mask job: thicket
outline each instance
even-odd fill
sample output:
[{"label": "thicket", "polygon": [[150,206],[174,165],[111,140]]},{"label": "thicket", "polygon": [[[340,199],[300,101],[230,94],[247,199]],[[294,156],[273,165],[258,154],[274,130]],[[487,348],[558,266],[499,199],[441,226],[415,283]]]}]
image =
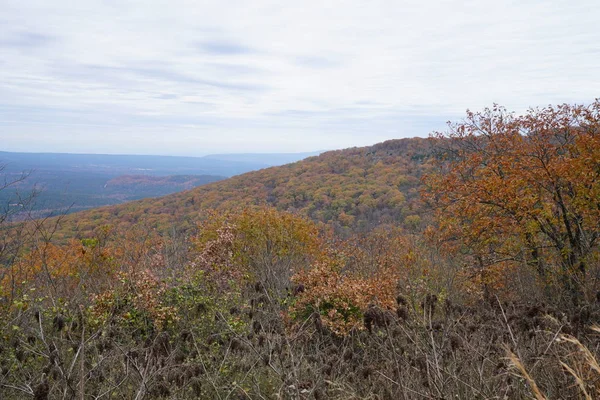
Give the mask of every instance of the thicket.
[{"label": "thicket", "polygon": [[90,236],[59,244],[52,238],[60,229],[61,219],[2,225],[1,263],[0,399],[196,398],[225,399],[456,399],[592,399],[600,397],[599,338],[600,309],[598,236],[600,232],[600,101],[588,106],[549,107],[518,117],[499,108],[468,114],[466,120],[432,139],[431,170],[423,179],[422,198],[432,215],[430,227],[386,225],[352,232],[272,207],[259,206],[224,212],[203,212],[194,230],[171,229],[168,233],[140,224],[125,229],[99,225]]}]

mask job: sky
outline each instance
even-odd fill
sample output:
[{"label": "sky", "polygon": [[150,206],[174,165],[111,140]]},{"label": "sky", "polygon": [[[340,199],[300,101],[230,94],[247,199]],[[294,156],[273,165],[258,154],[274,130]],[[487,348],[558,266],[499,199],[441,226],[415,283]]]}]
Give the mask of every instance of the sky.
[{"label": "sky", "polygon": [[170,0],[166,1],[88,0],[0,0],[0,150],[11,151],[177,155],[198,156],[211,153],[266,152],[300,152],[368,145],[394,138],[424,136],[464,117],[466,109],[477,110],[498,103],[521,114],[531,107],[562,103],[587,104],[600,95],[600,0],[480,0],[354,1]]}]

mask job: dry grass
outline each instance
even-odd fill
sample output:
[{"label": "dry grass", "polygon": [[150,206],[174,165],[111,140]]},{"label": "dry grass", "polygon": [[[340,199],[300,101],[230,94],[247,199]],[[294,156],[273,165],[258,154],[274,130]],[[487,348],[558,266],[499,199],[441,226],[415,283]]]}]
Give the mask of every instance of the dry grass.
[{"label": "dry grass", "polygon": [[519,371],[520,375],[525,379],[529,386],[536,400],[548,400],[542,393],[534,379],[530,375],[521,361],[514,353],[507,349],[507,357],[515,368]]}]

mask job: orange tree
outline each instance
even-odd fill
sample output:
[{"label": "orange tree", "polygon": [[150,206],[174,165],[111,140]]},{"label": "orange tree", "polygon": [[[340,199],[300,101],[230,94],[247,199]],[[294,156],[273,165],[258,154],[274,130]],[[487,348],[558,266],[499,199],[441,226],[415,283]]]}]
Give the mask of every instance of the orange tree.
[{"label": "orange tree", "polygon": [[383,326],[392,321],[395,312],[402,318],[406,318],[409,309],[417,311],[419,302],[428,294],[433,293],[441,294],[443,290],[437,268],[432,268],[428,255],[420,245],[420,241],[403,233],[402,229],[391,229],[382,227],[365,234],[357,234],[347,239],[334,241],[327,248],[327,254],[316,262],[308,269],[299,270],[291,279],[298,285],[291,313],[292,319],[304,323],[307,318],[314,318],[324,327],[339,335],[344,335],[355,329],[370,329],[368,312],[379,314],[375,325]]},{"label": "orange tree", "polygon": [[198,252],[194,263],[196,267],[216,276],[222,276],[217,280],[257,283],[273,296],[285,297],[289,288],[291,275],[296,271],[307,268],[323,254],[323,241],[319,227],[311,221],[288,212],[279,211],[271,207],[250,207],[241,211],[228,213],[209,212],[200,224],[198,234],[193,240]]},{"label": "orange tree", "polygon": [[469,112],[463,122],[449,125],[449,132],[432,134],[437,150],[437,168],[425,178],[424,197],[436,208],[441,238],[471,257],[471,262],[481,274],[499,267],[529,265],[548,289],[550,281],[558,277],[565,296],[576,303],[582,299],[588,284],[596,284],[591,269],[597,264],[598,240],[600,233],[600,99],[588,106],[567,105],[531,110],[523,116],[516,116],[498,105],[479,113]]}]

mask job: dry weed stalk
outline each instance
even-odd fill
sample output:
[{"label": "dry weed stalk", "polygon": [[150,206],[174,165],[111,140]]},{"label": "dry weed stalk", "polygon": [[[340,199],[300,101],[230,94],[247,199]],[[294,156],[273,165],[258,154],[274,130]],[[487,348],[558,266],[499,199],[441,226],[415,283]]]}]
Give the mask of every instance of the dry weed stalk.
[{"label": "dry weed stalk", "polygon": [[535,381],[529,374],[520,359],[511,351],[507,347],[507,357],[515,368],[519,371],[521,376],[526,380],[532,391],[534,395],[536,400],[547,400],[547,398],[543,395]]}]

